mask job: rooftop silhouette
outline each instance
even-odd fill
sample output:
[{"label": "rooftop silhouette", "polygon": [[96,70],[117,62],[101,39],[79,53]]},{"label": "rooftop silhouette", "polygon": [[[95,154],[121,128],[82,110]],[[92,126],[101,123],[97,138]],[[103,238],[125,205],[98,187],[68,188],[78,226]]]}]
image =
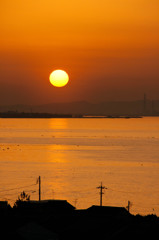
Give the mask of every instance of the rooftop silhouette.
[{"label": "rooftop silhouette", "polygon": [[0,227],[1,231],[1,235],[4,234],[6,240],[14,237],[19,240],[37,240],[43,240],[48,239],[57,240],[70,239],[68,240],[79,239],[118,239],[122,239],[126,240],[129,235],[129,239],[143,239],[147,237],[154,239],[159,237],[159,217],[152,215],[143,216],[130,214],[124,207],[102,206],[92,206],[87,209],[77,209],[65,200],[51,200],[31,201],[20,201],[15,207],[11,208],[7,201],[0,201],[0,218],[1,222]]}]

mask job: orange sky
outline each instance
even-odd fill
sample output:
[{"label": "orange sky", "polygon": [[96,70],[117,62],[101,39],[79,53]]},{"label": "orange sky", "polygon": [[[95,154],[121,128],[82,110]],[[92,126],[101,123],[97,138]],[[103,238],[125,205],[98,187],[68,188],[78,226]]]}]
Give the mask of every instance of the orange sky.
[{"label": "orange sky", "polygon": [[[141,99],[145,91],[150,99],[159,99],[159,0],[101,0],[97,1],[93,0],[82,0],[78,1],[68,0],[26,0],[2,0],[0,4],[0,30],[1,34],[0,43],[0,104],[23,103],[35,104],[48,103],[58,101],[63,102],[85,100],[95,102],[111,100],[132,100]],[[70,76],[70,82],[65,88],[59,89],[53,87],[49,82],[49,75],[55,68],[60,68],[66,70]]]}]

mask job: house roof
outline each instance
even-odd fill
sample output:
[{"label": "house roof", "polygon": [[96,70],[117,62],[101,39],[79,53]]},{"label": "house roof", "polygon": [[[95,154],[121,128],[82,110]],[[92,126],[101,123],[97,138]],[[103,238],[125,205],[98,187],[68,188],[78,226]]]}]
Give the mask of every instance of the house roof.
[{"label": "house roof", "polygon": [[66,200],[56,200],[52,199],[54,200],[50,199],[46,199],[48,200],[34,201],[29,201],[29,202],[34,204],[35,202],[35,204],[44,205],[57,206],[66,207],[70,207],[74,209],[76,208],[72,205]]},{"label": "house roof", "polygon": [[126,215],[130,213],[123,207],[106,206],[101,206],[93,205],[86,210],[87,211],[94,214],[112,215]]},{"label": "house roof", "polygon": [[37,208],[50,210],[57,211],[61,211],[74,210],[75,208],[75,207],[65,200],[42,200],[40,201],[32,200],[30,201],[25,201],[20,203],[20,206],[23,207],[36,208],[37,210]]}]

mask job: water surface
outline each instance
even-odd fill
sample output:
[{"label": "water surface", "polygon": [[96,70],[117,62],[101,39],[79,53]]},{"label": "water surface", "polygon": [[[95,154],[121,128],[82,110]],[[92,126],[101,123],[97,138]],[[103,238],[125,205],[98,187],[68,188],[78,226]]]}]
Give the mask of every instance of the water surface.
[{"label": "water surface", "polygon": [[159,215],[159,117],[147,117],[136,119],[50,119],[0,119],[0,200],[8,200],[10,204],[14,203],[21,191],[25,191],[30,194],[32,200],[38,199],[38,184],[35,183],[40,174],[42,182],[42,199],[65,199],[78,208],[86,208],[94,204],[99,204],[99,187],[101,180],[106,188],[103,197],[103,205],[118,206],[126,207],[129,200],[132,204],[130,211],[133,213],[148,214],[152,213]]}]

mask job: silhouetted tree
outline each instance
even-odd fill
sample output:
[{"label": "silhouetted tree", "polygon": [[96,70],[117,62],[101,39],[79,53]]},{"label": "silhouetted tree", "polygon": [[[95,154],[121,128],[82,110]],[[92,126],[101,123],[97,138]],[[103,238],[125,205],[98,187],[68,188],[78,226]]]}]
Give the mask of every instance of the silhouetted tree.
[{"label": "silhouetted tree", "polygon": [[23,191],[20,195],[19,197],[18,195],[18,198],[15,203],[14,206],[17,207],[19,206],[21,202],[26,201],[30,201],[30,195],[26,193]]}]

